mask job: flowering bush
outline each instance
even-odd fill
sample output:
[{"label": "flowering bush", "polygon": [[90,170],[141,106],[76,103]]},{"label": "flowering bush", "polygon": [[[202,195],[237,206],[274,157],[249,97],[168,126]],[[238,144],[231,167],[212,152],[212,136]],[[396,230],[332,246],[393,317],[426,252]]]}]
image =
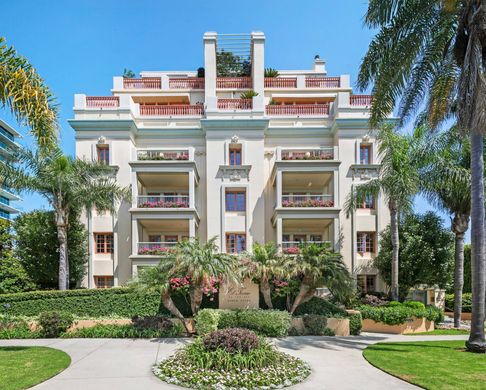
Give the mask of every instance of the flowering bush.
[{"label": "flowering bush", "polygon": [[334,202],[335,201],[331,200],[306,199],[308,200],[291,201],[287,201],[289,200],[282,201],[282,207],[332,207],[334,206]]},{"label": "flowering bush", "polygon": [[188,292],[190,288],[191,282],[190,278],[188,276],[184,276],[184,277],[177,278],[179,277],[171,278],[169,281],[172,290],[181,292],[186,293]]},{"label": "flowering bush", "polygon": [[316,155],[316,154],[313,155],[309,153],[298,153],[290,155],[287,154],[282,156],[282,160],[332,160],[333,158],[333,154],[329,152],[321,152],[321,153]]},{"label": "flowering bush", "polygon": [[185,153],[186,154],[178,154],[174,156],[173,154],[164,154],[162,153],[158,155],[143,154],[145,155],[139,155],[138,160],[145,161],[175,161],[173,160],[180,161],[184,161],[189,160],[189,155]]},{"label": "flowering bush", "polygon": [[205,283],[202,289],[203,294],[204,294],[209,297],[210,297],[210,301],[214,299],[214,295],[218,293],[220,286],[220,279],[215,277],[210,277]]},{"label": "flowering bush", "polygon": [[141,208],[186,208],[190,207],[188,201],[164,201],[161,200],[157,201],[149,201],[141,203],[138,207]]},{"label": "flowering bush", "polygon": [[257,335],[253,332],[247,329],[237,328],[226,328],[228,329],[218,330],[206,335],[203,339],[203,345],[207,351],[214,351],[220,348],[229,353],[246,353],[260,346],[260,341]]},{"label": "flowering bush", "polygon": [[140,255],[162,255],[172,251],[174,249],[165,247],[159,246],[154,245],[154,246],[139,248],[138,253]]},{"label": "flowering bush", "polygon": [[296,255],[300,253],[300,249],[297,247],[287,247],[289,248],[286,248],[282,251],[286,254],[293,255]]}]

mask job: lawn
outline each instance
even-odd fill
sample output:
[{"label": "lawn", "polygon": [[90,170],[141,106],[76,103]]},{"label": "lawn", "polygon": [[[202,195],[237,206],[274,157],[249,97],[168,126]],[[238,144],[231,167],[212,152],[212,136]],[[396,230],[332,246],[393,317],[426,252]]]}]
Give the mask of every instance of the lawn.
[{"label": "lawn", "polygon": [[373,365],[397,377],[427,389],[435,390],[466,389],[470,390],[479,389],[486,389],[486,354],[476,354],[464,352],[465,341],[428,341],[421,342],[380,343],[368,346],[363,353],[364,357]]},{"label": "lawn", "polygon": [[436,329],[433,331],[428,332],[412,333],[406,334],[404,335],[411,336],[416,336],[421,335],[419,336],[428,335],[432,335],[430,336],[437,335],[467,335],[469,334],[469,330],[461,329],[455,329],[451,328],[453,329]]},{"label": "lawn", "polygon": [[0,386],[2,390],[13,390],[26,389],[34,385],[44,381],[56,375],[68,367],[71,361],[69,355],[62,351],[46,347],[0,347]]}]

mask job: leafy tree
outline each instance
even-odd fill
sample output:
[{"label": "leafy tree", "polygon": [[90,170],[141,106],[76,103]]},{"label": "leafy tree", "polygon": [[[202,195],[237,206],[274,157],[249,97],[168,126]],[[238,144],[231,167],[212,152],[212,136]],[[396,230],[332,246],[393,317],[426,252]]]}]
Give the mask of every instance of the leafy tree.
[{"label": "leafy tree", "polygon": [[126,78],[135,78],[135,73],[130,69],[125,68],[123,72],[123,77]]},{"label": "leafy tree", "polygon": [[239,56],[234,54],[231,52],[222,50],[217,52],[216,57],[216,68],[218,77],[228,77],[247,76],[251,76],[251,63],[247,60],[243,59]]},{"label": "leafy tree", "polygon": [[352,279],[344,263],[340,254],[331,250],[329,245],[306,244],[302,246],[296,256],[289,256],[284,266],[287,271],[289,278],[297,278],[300,282],[299,291],[291,306],[290,313],[293,314],[299,305],[311,299],[315,294],[318,288],[326,286],[338,301],[344,301],[353,294]]},{"label": "leafy tree", "polygon": [[60,150],[55,148],[50,155],[19,148],[14,154],[14,158],[19,163],[13,166],[0,161],[0,177],[4,178],[5,184],[14,189],[29,192],[37,192],[43,196],[54,210],[55,222],[59,248],[59,289],[64,290],[68,288],[69,275],[68,260],[68,231],[70,223],[70,212],[75,208],[84,208],[89,214],[94,207],[99,212],[106,211],[115,212],[118,203],[129,198],[129,190],[119,186],[110,167],[105,164],[77,159],[63,154]]},{"label": "leafy tree", "polygon": [[6,106],[16,118],[20,122],[25,123],[41,148],[51,148],[57,143],[58,123],[58,110],[51,92],[34,68],[27,60],[16,52],[13,47],[8,47],[5,42],[5,38],[0,37],[0,106]]},{"label": "leafy tree", "polygon": [[[400,300],[404,299],[412,287],[422,284],[437,285],[442,289],[450,284],[453,265],[453,236],[451,232],[443,227],[441,219],[435,214],[430,212],[423,215],[413,214],[407,214],[399,222],[399,232],[401,239],[399,256],[400,260],[399,267]],[[378,270],[384,281],[390,286],[392,279],[392,271],[391,267],[393,254],[390,225],[380,235],[380,248],[378,256],[374,259],[373,264]]]},{"label": "leafy tree", "polygon": [[378,32],[371,43],[360,67],[358,85],[362,90],[372,85],[374,97],[371,112],[370,125],[375,126],[383,120],[399,101],[399,114],[404,122],[418,110],[424,109],[418,117],[432,128],[440,126],[444,121],[453,116],[457,117],[459,128],[470,137],[471,151],[471,258],[473,293],[471,331],[467,347],[472,352],[486,352],[486,346],[484,326],[486,311],[486,271],[484,189],[484,167],[483,148],[486,118],[483,112],[486,93],[486,38],[486,0],[434,0],[398,1],[370,0],[365,17],[365,24]]},{"label": "leafy tree", "polygon": [[13,254],[12,246],[13,244],[13,236],[10,221],[0,219],[0,294],[21,292],[35,289],[35,285],[29,277],[26,271],[19,260]]},{"label": "leafy tree", "polygon": [[393,300],[397,300],[399,296],[399,220],[399,214],[411,209],[414,195],[419,191],[419,176],[417,166],[414,160],[414,151],[422,140],[421,132],[417,132],[412,136],[403,136],[397,133],[391,125],[383,125],[377,136],[378,152],[381,162],[381,166],[378,176],[362,184],[357,184],[346,200],[345,208],[348,215],[357,208],[358,200],[372,196],[376,198],[381,191],[384,195],[388,205],[391,220],[390,225],[393,246],[392,257],[391,295]]},{"label": "leafy tree", "polygon": [[[31,212],[22,214],[17,217],[14,223],[16,234],[16,246],[15,253],[31,279],[42,289],[52,289],[58,287],[59,269],[59,253],[57,233],[54,211],[35,210]],[[67,235],[67,246],[69,266],[69,287],[77,287],[85,274],[88,255],[87,233],[83,224],[79,221],[78,212],[72,210]]]}]

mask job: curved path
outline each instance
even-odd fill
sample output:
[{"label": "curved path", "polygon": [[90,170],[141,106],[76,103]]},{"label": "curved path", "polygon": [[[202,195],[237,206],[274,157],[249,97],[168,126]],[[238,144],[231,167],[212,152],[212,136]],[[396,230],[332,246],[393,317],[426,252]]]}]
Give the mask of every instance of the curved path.
[{"label": "curved path", "polygon": [[[172,354],[174,350],[189,340],[183,339],[137,340],[118,339],[41,339],[37,340],[0,340],[0,346],[15,345],[31,346],[35,345],[50,346],[64,351],[72,357],[71,366],[55,377],[33,388],[34,389],[62,390],[66,389],[75,390],[98,390],[115,389],[128,390],[135,389],[153,390],[181,388],[166,384],[155,377],[151,372],[151,367],[155,362]],[[467,336],[399,336],[379,334],[363,334],[355,337],[290,337],[275,341],[281,350],[305,360],[311,364],[313,371],[310,377],[303,383],[295,386],[291,389],[371,389],[375,390],[404,389],[419,389],[371,366],[362,356],[362,351],[367,345],[382,341],[463,340]]]}]

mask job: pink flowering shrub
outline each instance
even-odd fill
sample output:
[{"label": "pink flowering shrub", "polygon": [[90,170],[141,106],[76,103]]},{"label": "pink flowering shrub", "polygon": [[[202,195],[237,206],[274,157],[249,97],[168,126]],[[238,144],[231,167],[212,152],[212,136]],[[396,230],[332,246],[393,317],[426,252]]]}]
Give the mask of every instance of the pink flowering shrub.
[{"label": "pink flowering shrub", "polygon": [[286,200],[282,202],[282,207],[333,207],[334,205],[334,201],[332,200],[325,200],[311,199],[307,199],[309,200],[291,201]]},{"label": "pink flowering shrub", "polygon": [[141,208],[188,208],[189,204],[188,200],[182,201],[164,201],[160,200],[158,201],[150,201],[144,202],[138,206]]},{"label": "pink flowering shrub", "polygon": [[285,154],[282,156],[282,160],[332,160],[333,158],[333,154],[329,152],[321,152],[320,154],[316,155],[310,154],[312,155],[306,155],[306,153],[294,153],[291,155]]},{"label": "pink flowering shrub", "polygon": [[286,254],[295,255],[300,253],[300,249],[297,247],[289,247],[287,248],[286,248],[282,251]]},{"label": "pink flowering shrub", "polygon": [[143,247],[138,249],[138,254],[141,255],[162,255],[170,252],[173,251],[173,248],[164,247],[156,245],[152,246]]}]

